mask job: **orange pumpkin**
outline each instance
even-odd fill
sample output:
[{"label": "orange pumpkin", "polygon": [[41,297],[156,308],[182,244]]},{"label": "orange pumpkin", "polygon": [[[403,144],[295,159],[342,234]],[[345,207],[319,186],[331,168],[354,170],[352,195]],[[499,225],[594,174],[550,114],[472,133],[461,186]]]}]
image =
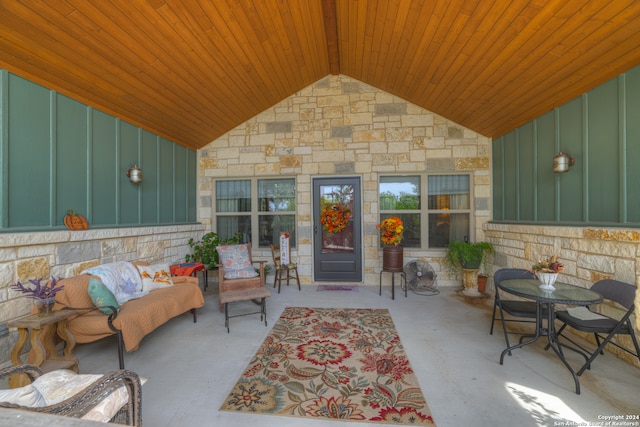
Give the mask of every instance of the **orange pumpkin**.
[{"label": "orange pumpkin", "polygon": [[78,214],[71,210],[70,210],[64,218],[64,223],[66,227],[70,230],[84,230],[88,229],[88,223],[85,217]]}]

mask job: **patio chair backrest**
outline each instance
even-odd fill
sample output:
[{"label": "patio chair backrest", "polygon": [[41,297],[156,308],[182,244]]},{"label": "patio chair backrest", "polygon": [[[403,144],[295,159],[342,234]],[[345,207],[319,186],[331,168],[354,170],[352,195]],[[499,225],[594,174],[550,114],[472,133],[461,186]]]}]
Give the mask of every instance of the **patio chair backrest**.
[{"label": "patio chair backrest", "polygon": [[535,275],[531,271],[523,269],[517,268],[504,268],[497,270],[494,274],[494,281],[497,285],[502,281],[512,279],[535,279]]},{"label": "patio chair backrest", "polygon": [[598,281],[590,288],[604,297],[604,299],[614,301],[629,310],[634,306],[636,287],[630,284],[616,280],[610,279],[606,279]]}]

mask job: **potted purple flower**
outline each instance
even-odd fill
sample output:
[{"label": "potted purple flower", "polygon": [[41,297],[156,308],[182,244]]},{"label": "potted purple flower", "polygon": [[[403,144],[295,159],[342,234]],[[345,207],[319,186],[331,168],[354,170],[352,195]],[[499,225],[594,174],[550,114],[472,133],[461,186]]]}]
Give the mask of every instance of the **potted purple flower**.
[{"label": "potted purple flower", "polygon": [[33,286],[29,287],[23,284],[19,281],[11,286],[12,289],[24,294],[29,298],[34,299],[39,316],[45,316],[52,311],[55,300],[55,295],[65,287],[57,283],[62,278],[56,278],[52,276],[50,280],[42,278],[36,279],[29,279],[29,281]]}]

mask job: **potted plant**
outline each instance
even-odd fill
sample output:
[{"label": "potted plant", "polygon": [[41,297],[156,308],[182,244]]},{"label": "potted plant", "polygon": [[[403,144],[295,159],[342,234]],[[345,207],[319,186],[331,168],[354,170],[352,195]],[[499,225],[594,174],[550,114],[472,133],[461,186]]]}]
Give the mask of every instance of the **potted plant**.
[{"label": "potted plant", "polygon": [[52,276],[50,280],[42,278],[36,279],[29,279],[29,281],[34,287],[29,287],[24,285],[19,281],[11,286],[12,289],[24,294],[29,298],[34,299],[38,314],[41,316],[45,316],[52,311],[55,300],[55,295],[65,287],[57,283],[62,278],[56,278]]},{"label": "potted plant", "polygon": [[188,243],[194,253],[185,255],[185,262],[202,262],[207,270],[211,270],[215,268],[219,262],[218,255],[216,247],[220,245],[237,244],[240,242],[240,233],[236,233],[233,237],[225,239],[220,238],[218,234],[214,232],[211,232],[204,235],[201,241],[194,241],[193,237]]},{"label": "potted plant", "polygon": [[555,289],[553,285],[557,279],[558,274],[564,269],[564,265],[560,263],[557,256],[554,255],[550,257],[539,261],[533,265],[530,271],[536,276],[541,283],[541,287],[544,289],[551,290]]},{"label": "potted plant", "polygon": [[465,289],[464,293],[468,295],[479,295],[477,288],[478,277],[478,273],[481,267],[485,273],[488,269],[492,254],[494,253],[494,249],[491,243],[487,242],[477,242],[459,241],[455,240],[448,245],[445,257],[445,264],[450,272],[457,276],[461,269],[463,274],[463,284]]},{"label": "potted plant", "polygon": [[388,271],[402,271],[403,265],[403,249],[400,244],[403,238],[404,226],[402,220],[395,216],[390,216],[376,226],[381,232],[380,238],[383,245],[383,270]]}]

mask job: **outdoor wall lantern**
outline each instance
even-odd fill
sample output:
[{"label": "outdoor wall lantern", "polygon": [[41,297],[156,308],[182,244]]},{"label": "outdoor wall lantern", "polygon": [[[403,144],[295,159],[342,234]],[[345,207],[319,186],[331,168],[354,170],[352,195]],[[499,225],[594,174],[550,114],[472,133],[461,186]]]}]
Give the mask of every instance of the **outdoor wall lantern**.
[{"label": "outdoor wall lantern", "polygon": [[568,171],[570,166],[573,166],[575,163],[575,159],[567,154],[560,151],[553,159],[553,171],[556,173],[563,173]]},{"label": "outdoor wall lantern", "polygon": [[129,169],[126,172],[127,178],[128,176],[131,182],[131,183],[138,184],[142,182],[142,171],[136,164]]}]

